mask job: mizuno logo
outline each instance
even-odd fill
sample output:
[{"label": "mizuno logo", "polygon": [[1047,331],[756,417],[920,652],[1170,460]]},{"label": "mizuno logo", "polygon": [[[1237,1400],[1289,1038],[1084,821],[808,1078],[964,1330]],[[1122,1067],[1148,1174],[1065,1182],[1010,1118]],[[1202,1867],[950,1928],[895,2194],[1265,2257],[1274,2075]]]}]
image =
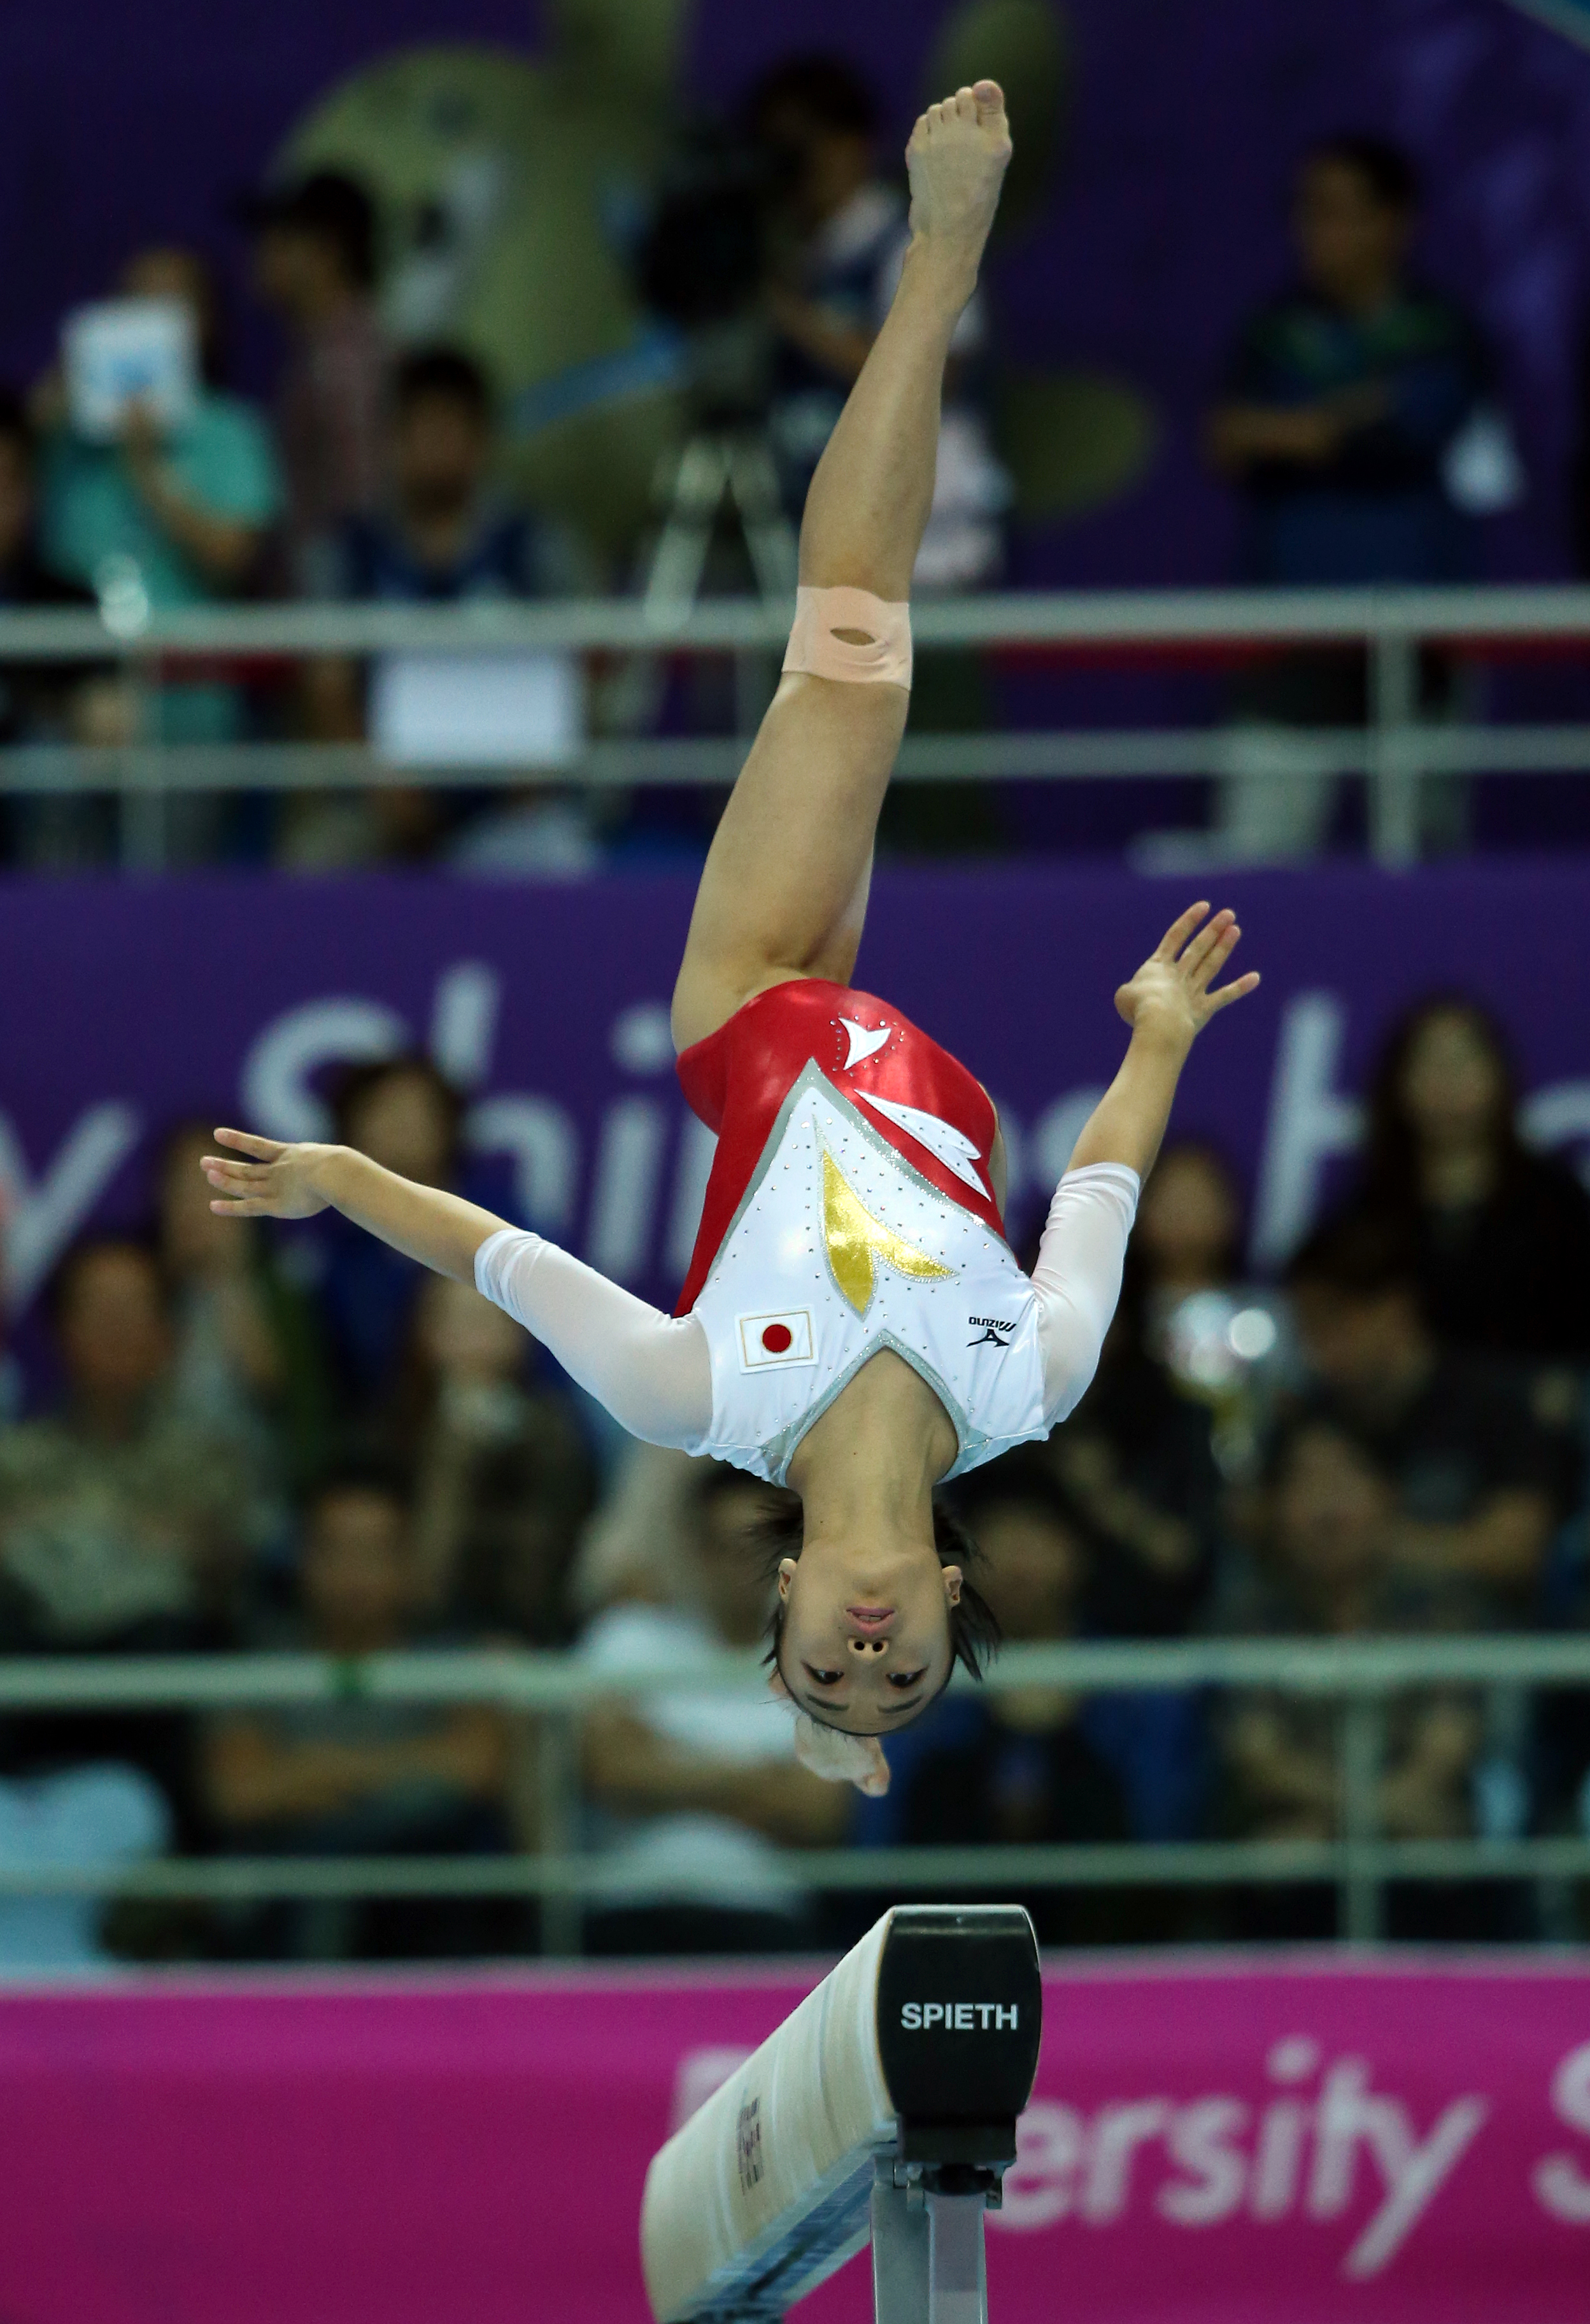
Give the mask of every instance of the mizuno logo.
[{"label": "mizuno logo", "polygon": [[993,1318],[972,1316],[967,1318],[969,1325],[979,1333],[979,1336],[967,1344],[972,1347],[991,1343],[1001,1348],[1007,1348],[1014,1327],[1013,1323]]}]

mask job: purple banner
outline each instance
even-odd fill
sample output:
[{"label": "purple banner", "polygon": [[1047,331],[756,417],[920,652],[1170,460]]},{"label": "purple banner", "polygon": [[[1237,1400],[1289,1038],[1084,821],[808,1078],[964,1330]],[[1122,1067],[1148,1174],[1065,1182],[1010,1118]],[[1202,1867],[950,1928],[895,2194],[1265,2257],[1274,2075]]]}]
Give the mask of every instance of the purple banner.
[{"label": "purple banner", "polygon": [[[712,1148],[674,1081],[666,1009],[692,901],[693,880],[675,875],[563,887],[476,887],[444,879],[338,883],[220,878],[162,883],[12,884],[0,890],[0,990],[6,997],[0,1097],[0,1161],[13,1314],[25,1313],[62,1249],[92,1219],[134,1221],[144,1212],[151,1145],[173,1120],[199,1112],[289,1137],[321,1134],[325,1074],[340,1061],[425,1046],[470,1094],[469,1143],[495,1164],[525,1219],[658,1301],[670,1301],[684,1273]],[[1515,1038],[1531,1134],[1548,1146],[1590,1145],[1590,871],[1501,867],[1395,877],[1362,870],[1241,874],[1217,883],[1246,930],[1240,962],[1263,971],[1262,990],[1200,1040],[1188,1074],[1174,1127],[1219,1140],[1252,1188],[1254,1263],[1280,1258],[1310,1220],[1358,1134],[1354,1092],[1391,1017],[1429,990],[1456,985],[1491,1003]],[[1000,1104],[1012,1156],[1012,1228],[1019,1234],[1065,1166],[1078,1126],[1119,1058],[1124,1036],[1110,998],[1191,892],[1187,885],[1101,871],[884,872],[878,878],[857,981],[904,1010],[982,1076]]]},{"label": "purple banner", "polygon": [[[428,1984],[144,1982],[97,1992],[16,1994],[0,2003],[0,2314],[39,2324],[646,2324],[635,2232],[645,2164],[662,2138],[786,2015],[816,1978],[787,1967],[758,1976],[571,1974]],[[1459,2317],[1582,2324],[1590,2274],[1590,1974],[1584,1966],[1309,1961],[1077,1967],[1046,1977],[1044,2059],[989,2244],[990,2308],[1000,2324],[1449,2324]],[[872,2307],[862,2260],[802,2306],[812,2324],[860,2324]]]}]

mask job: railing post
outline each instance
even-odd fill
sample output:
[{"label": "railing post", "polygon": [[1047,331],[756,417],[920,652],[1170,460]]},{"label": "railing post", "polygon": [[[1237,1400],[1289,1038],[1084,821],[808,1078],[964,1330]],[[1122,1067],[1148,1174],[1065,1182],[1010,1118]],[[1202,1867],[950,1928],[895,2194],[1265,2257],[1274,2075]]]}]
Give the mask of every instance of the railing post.
[{"label": "railing post", "polygon": [[[577,1853],[578,1810],[578,1762],[577,1713],[558,1708],[541,1714],[537,1757],[540,1793],[539,1837],[541,1857],[566,1859]],[[541,1896],[541,1950],[544,1955],[558,1957],[577,1956],[581,1950],[583,1914],[581,1897],[543,1890]]]},{"label": "railing post", "polygon": [[1387,869],[1404,869],[1419,860],[1420,837],[1420,772],[1417,752],[1419,647],[1416,638],[1377,625],[1369,641],[1370,776],[1368,806],[1372,856]]},{"label": "railing post", "polygon": [[1383,1935],[1383,1897],[1380,1877],[1367,1853],[1380,1834],[1376,1796],[1383,1760],[1384,1706],[1381,1699],[1352,1694],[1344,1700],[1340,1717],[1338,1765],[1340,1845],[1338,1935],[1354,1943],[1374,1943]]}]

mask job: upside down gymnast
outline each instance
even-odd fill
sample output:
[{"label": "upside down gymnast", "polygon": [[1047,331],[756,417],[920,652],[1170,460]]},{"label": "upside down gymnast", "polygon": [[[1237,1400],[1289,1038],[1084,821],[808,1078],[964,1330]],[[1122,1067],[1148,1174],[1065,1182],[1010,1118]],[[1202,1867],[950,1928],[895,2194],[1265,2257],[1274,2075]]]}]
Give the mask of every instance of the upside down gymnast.
[{"label": "upside down gymnast", "polygon": [[640,1438],[727,1461],[794,1490],[800,1527],[778,1569],[771,1683],[797,1707],[797,1749],[817,1772],[882,1791],[889,1777],[879,1739],[930,1703],[959,1660],[975,1673],[997,1633],[933,1495],[938,1482],[1051,1431],[1087,1388],[1119,1294],[1125,1244],[1192,1040],[1212,1016],[1257,985],[1253,974],[1216,986],[1239,936],[1233,914],[1194,904],[1114,998],[1132,1035],[1121,1070],[1082,1132],[1054,1199],[1032,1277],[1020,1270],[1003,1237],[1004,1157],[994,1105],[976,1079],[888,1002],[851,987],[868,894],[876,821],[906,722],[911,678],[909,583],[933,494],[942,375],[955,324],[973,289],[1011,150],[1002,91],[986,80],[929,108],[908,145],[911,237],[896,298],[812,480],[800,535],[798,607],[781,680],[718,825],[705,865],[671,1008],[680,1079],[691,1106],[719,1139],[697,1246],[676,1315],[667,1318],[559,1249],[451,1194],[407,1183],[353,1150],[222,1130],[203,1167],[220,1212],[301,1219],[329,1205],[438,1272],[476,1283]]}]

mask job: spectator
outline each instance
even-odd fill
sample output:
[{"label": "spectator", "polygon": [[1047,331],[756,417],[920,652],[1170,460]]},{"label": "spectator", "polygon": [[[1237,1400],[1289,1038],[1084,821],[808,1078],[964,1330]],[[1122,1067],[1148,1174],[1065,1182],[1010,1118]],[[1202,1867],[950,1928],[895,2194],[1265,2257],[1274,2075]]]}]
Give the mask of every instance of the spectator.
[{"label": "spectator", "polygon": [[[1028,1844],[1125,1840],[1130,1834],[1126,1802],[1117,1773],[1092,1737],[1085,1703],[1060,1690],[1032,1687],[944,1705],[929,1748],[911,1756],[900,1837],[908,1844]],[[966,1504],[985,1568],[979,1580],[1008,1642],[1054,1642],[1077,1635],[1092,1549],[1040,1461],[1018,1453],[979,1472]],[[1095,1899],[1058,1890],[1027,1898],[1043,1943],[1097,1939],[1110,1932]]]},{"label": "spectator", "polygon": [[[41,548],[51,567],[103,595],[135,596],[155,610],[212,603],[242,593],[255,576],[267,530],[278,513],[281,490],[267,429],[254,408],[223,388],[216,289],[205,262],[188,249],[155,247],[130,260],[121,279],[123,295],[181,302],[193,310],[203,376],[191,416],[165,437],[136,405],[115,444],[90,443],[70,430],[56,388],[46,387],[41,400],[50,419],[42,472]],[[156,739],[164,742],[226,742],[242,731],[245,704],[236,686],[186,679],[162,687],[156,704]]]},{"label": "spectator", "polygon": [[[875,143],[879,124],[874,93],[848,65],[835,58],[803,55],[773,68],[754,88],[747,110],[753,133],[774,158],[783,187],[788,265],[768,293],[780,343],[771,423],[774,447],[788,479],[794,513],[892,300],[909,235],[902,191],[877,173]],[[934,503],[914,575],[916,588],[967,588],[991,580],[1003,560],[1002,515],[1009,497],[1008,481],[996,458],[975,374],[988,336],[985,304],[975,295],[957,327],[942,418]]]},{"label": "spectator", "polygon": [[[374,510],[351,517],[304,550],[305,586],[330,600],[417,604],[536,597],[571,591],[580,576],[573,550],[560,530],[502,503],[492,487],[495,445],[492,396],[481,369],[464,354],[439,346],[406,355],[395,373],[387,467],[389,487]],[[377,788],[300,823],[289,848],[292,861],[324,862],[335,856],[411,856],[429,853],[439,833],[437,796],[411,788]],[[586,822],[575,808],[530,792],[465,836],[461,867],[584,873],[596,860]],[[324,742],[359,741],[367,732],[364,684],[355,663],[325,658],[307,672],[310,730]],[[377,674],[377,686],[404,666],[389,656]]]},{"label": "spectator", "polygon": [[573,1634],[568,1585],[578,1535],[594,1500],[592,1462],[565,1397],[525,1378],[534,1344],[516,1323],[467,1284],[432,1277],[422,1288],[415,1316],[411,1393],[402,1399],[402,1429],[415,1459],[419,1585],[426,1606],[472,1629],[507,1633],[542,1648],[566,1645]]},{"label": "spectator", "polygon": [[1373,1078],[1364,1160],[1352,1210],[1389,1220],[1408,1240],[1424,1314],[1439,1340],[1464,1350],[1544,1362],[1590,1360],[1590,1198],[1567,1167],[1525,1147],[1517,1125],[1517,1082],[1506,1037],[1484,1007],[1459,992],[1427,999],[1405,1016],[1386,1040]]},{"label": "spectator", "polygon": [[373,512],[380,502],[384,473],[384,423],[390,356],[372,292],[376,278],[376,220],[371,199],[360,184],[338,171],[320,171],[268,192],[248,205],[245,214],[255,230],[255,277],[261,294],[284,322],[292,345],[279,386],[275,420],[285,469],[287,549],[294,577],[304,549],[350,517]]},{"label": "spectator", "polygon": [[1314,1377],[1316,1408],[1357,1439],[1388,1472],[1398,1498],[1388,1552],[1400,1582],[1426,1588],[1447,1626],[1487,1628],[1530,1619],[1550,1536],[1566,1496],[1563,1452],[1537,1423],[1512,1382],[1479,1360],[1442,1349],[1421,1314],[1414,1259],[1392,1224],[1363,1216],[1328,1223],[1311,1237],[1292,1261],[1286,1276],[1304,1359]]},{"label": "spectator", "polygon": [[236,1453],[229,1441],[180,1413],[173,1404],[171,1306],[154,1252],[132,1240],[109,1237],[79,1242],[62,1262],[51,1289],[51,1315],[67,1396],[58,1414],[22,1423],[0,1435],[0,1583],[10,1644],[65,1651],[115,1648],[160,1650],[201,1643],[233,1609],[242,1572],[239,1518],[245,1498]]},{"label": "spectator", "polygon": [[[1225,1609],[1231,1628],[1263,1634],[1349,1637],[1426,1627],[1441,1613],[1404,1557],[1405,1526],[1397,1484],[1355,1436],[1318,1415],[1303,1417],[1274,1448],[1256,1559]],[[1340,1821],[1339,1709],[1332,1702],[1268,1691],[1232,1699],[1220,1720],[1225,1785],[1222,1820],[1231,1835],[1277,1841],[1325,1840],[1336,1837]],[[1388,1839],[1465,1837],[1472,1831],[1471,1790],[1483,1737],[1476,1707],[1459,1692],[1400,1698],[1392,1708],[1373,1807],[1378,1829]],[[1301,1936],[1331,1932],[1335,1899],[1322,1891],[1263,1891],[1243,1901],[1248,1934]],[[1401,1933],[1437,1933],[1451,1911],[1451,1899],[1437,1900],[1438,1919],[1428,1926],[1430,1897],[1392,1891],[1393,1922]]]},{"label": "spectator", "polygon": [[1165,1362],[1150,1350],[1145,1335],[1142,1282],[1129,1251],[1127,1278],[1094,1382],[1065,1428],[1056,1432],[1040,1455],[1102,1545],[1088,1582],[1088,1628],[1114,1636],[1169,1636],[1181,1634],[1194,1623],[1210,1586],[1216,1556],[1220,1480],[1213,1454],[1210,1415],[1206,1406],[1181,1395]]},{"label": "spectator", "polygon": [[[346,1413],[357,1424],[373,1419],[396,1391],[403,1351],[408,1347],[426,1270],[331,1212],[323,1214],[306,1247],[319,1273],[318,1296]],[[335,1138],[404,1177],[426,1185],[452,1186],[458,1176],[462,1107],[457,1093],[426,1056],[411,1054],[350,1067],[340,1079],[333,1104]]]},{"label": "spectator", "polygon": [[[585,1723],[584,1766],[596,1838],[609,1857],[603,1909],[591,1916],[590,1950],[636,1953],[790,1949],[811,1938],[810,1899],[800,1883],[774,1857],[771,1844],[838,1844],[850,1817],[844,1786],[826,1784],[794,1760],[792,1725],[785,1706],[759,1692],[745,1701],[666,1694],[593,1710]],[[768,1523],[785,1498],[736,1471],[702,1463],[688,1578],[693,1602],[670,1609],[634,1601],[610,1606],[588,1628],[579,1651],[587,1666],[623,1685],[634,1667],[664,1664],[687,1672],[727,1650],[764,1646],[772,1594]]]},{"label": "spectator", "polygon": [[1243,1280],[1243,1199],[1232,1167],[1219,1149],[1200,1140],[1183,1140],[1163,1149],[1142,1191],[1129,1266],[1140,1288],[1147,1344],[1183,1394],[1211,1406],[1215,1416],[1214,1443],[1220,1467],[1228,1477],[1250,1472],[1280,1384],[1293,1364],[1283,1305],[1271,1293]]},{"label": "spectator", "polygon": [[279,1534],[283,1490],[305,1483],[324,1460],[329,1382],[313,1308],[277,1264],[275,1246],[250,1221],[217,1217],[209,1207],[212,1192],[199,1172],[199,1158],[213,1148],[213,1132],[203,1123],[191,1121],[172,1130],[162,1152],[157,1193],[160,1259],[171,1290],[175,1339],[171,1387],[171,1407],[186,1423],[231,1441],[254,1478],[259,1536],[272,1540]]},{"label": "spectator", "polygon": [[[211,1729],[203,1755],[203,1785],[214,1822],[227,1843],[253,1850],[265,1845],[289,1854],[451,1854],[498,1849],[506,1845],[507,1734],[502,1716],[485,1705],[435,1706],[384,1701],[345,1690],[330,1700],[223,1719]],[[347,1469],[324,1479],[307,1508],[298,1613],[279,1643],[346,1660],[413,1645],[418,1587],[407,1502],[395,1479],[374,1469]],[[439,1899],[359,1911],[350,1901],[303,1907],[277,1922],[280,1941],[293,1957],[448,1954],[478,1949],[479,1914],[468,1905]]]},{"label": "spectator", "polygon": [[[1456,505],[1443,476],[1444,461],[1478,407],[1484,385],[1484,362],[1472,325],[1453,303],[1410,277],[1408,260],[1419,208],[1417,177],[1405,154],[1378,138],[1353,135],[1326,140],[1303,158],[1292,215],[1301,281],[1247,324],[1206,432],[1210,457],[1241,491],[1246,506],[1244,577],[1268,585],[1457,581],[1473,567],[1472,527]],[[1221,809],[1225,836],[1234,852],[1259,856],[1306,853],[1324,842],[1331,813],[1335,779],[1293,770],[1287,782],[1256,768],[1226,777]],[[1364,724],[1368,697],[1364,657],[1355,649],[1285,655],[1250,681],[1243,707],[1251,720],[1309,726]]]}]

